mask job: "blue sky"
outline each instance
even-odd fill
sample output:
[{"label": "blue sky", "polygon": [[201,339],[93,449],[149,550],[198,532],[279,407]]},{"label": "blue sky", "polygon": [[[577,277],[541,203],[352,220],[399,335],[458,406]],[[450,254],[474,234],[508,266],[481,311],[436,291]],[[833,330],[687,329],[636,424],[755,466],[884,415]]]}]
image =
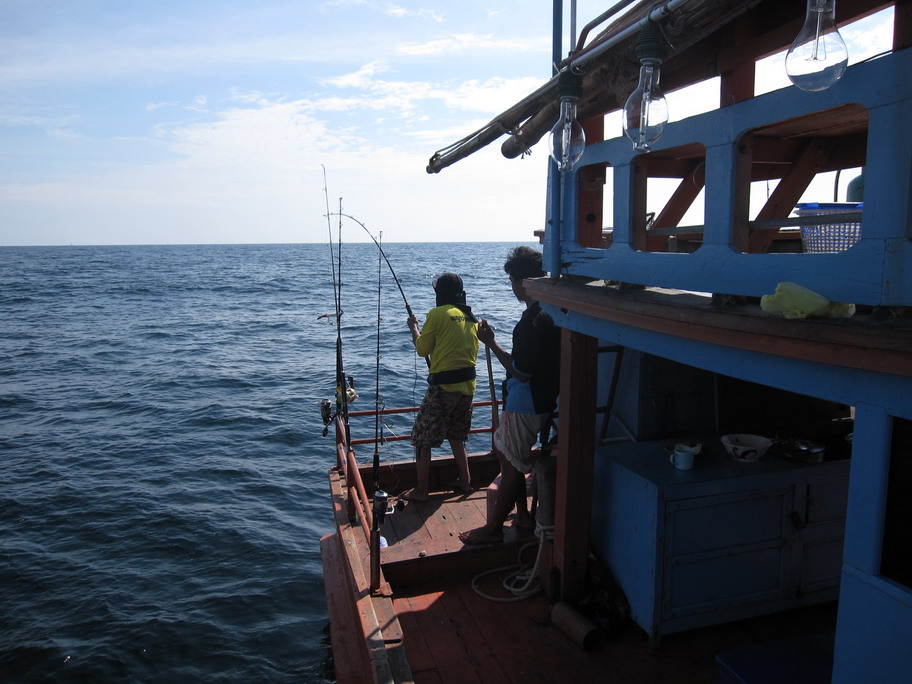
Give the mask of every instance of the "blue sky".
[{"label": "blue sky", "polygon": [[319,2],[272,0],[0,0],[0,244],[107,244],[269,242],[321,242],[327,235],[322,164],[326,167],[330,199],[389,240],[528,240],[543,221],[543,150],[522,161],[503,160],[497,146],[436,176],[424,172],[432,152],[472,131],[549,78],[551,0],[437,3],[342,0]]},{"label": "blue sky", "polygon": [[[0,0],[0,245],[321,242],[327,238],[323,170],[325,165],[332,211],[341,206],[388,241],[529,240],[544,221],[545,142],[540,143],[526,160],[505,160],[499,152],[499,142],[434,176],[424,172],[430,154],[477,128],[543,83],[550,75],[551,0],[461,1],[449,3],[355,0],[143,0]],[[578,1],[579,27],[605,9],[602,2]]]}]

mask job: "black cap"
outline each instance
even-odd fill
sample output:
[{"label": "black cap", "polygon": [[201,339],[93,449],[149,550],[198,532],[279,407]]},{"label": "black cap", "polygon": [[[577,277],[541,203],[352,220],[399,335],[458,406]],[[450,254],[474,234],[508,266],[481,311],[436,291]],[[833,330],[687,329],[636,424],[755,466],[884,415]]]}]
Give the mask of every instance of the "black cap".
[{"label": "black cap", "polygon": [[454,273],[444,273],[433,281],[438,306],[445,304],[465,304],[465,293],[463,287],[463,282],[460,276]]}]

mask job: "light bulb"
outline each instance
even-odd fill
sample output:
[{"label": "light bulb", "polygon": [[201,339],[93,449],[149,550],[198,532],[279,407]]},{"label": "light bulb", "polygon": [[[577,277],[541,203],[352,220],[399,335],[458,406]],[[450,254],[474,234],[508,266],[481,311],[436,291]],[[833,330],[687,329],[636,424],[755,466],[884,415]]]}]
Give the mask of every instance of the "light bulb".
[{"label": "light bulb", "polygon": [[637,37],[636,56],[641,63],[638,84],[625,103],[623,110],[623,132],[633,141],[635,150],[649,151],[661,135],[669,119],[667,103],[659,88],[660,66],[665,56],[665,44],[660,25],[649,20],[641,29]]},{"label": "light bulb", "polygon": [[558,90],[560,98],[560,109],[558,121],[551,130],[549,143],[550,155],[557,165],[560,172],[565,173],[572,170],[581,157],[585,149],[586,142],[584,130],[577,119],[577,99],[581,92],[581,77],[569,71],[561,72],[558,83]]},{"label": "light bulb", "polygon": [[634,150],[649,151],[663,132],[669,117],[667,101],[659,89],[660,70],[658,64],[645,64],[641,65],[638,85],[625,102],[623,113],[623,132],[634,142]]},{"label": "light bulb", "polygon": [[576,105],[575,98],[565,98],[560,99],[560,115],[558,121],[550,132],[550,154],[562,173],[572,170],[583,154],[585,147],[585,134],[576,117]]},{"label": "light bulb", "polygon": [[848,58],[846,45],[835,24],[835,0],[808,0],[806,18],[801,30],[787,53],[785,61],[786,72],[793,85],[807,91],[820,91],[828,88],[841,78],[846,69]]}]

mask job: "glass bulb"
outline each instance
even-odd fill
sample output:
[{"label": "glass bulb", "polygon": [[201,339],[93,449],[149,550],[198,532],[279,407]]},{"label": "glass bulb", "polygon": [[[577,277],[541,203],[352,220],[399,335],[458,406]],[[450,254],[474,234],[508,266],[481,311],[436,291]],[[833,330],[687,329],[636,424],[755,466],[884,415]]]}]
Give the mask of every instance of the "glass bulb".
[{"label": "glass bulb", "polygon": [[846,45],[835,24],[835,0],[808,0],[805,23],[786,55],[785,66],[788,77],[795,86],[807,91],[819,91],[827,89],[842,77],[847,66],[848,56]]},{"label": "glass bulb", "polygon": [[659,88],[660,70],[658,64],[643,64],[640,69],[639,82],[636,89],[629,96],[624,106],[623,115],[623,132],[634,142],[634,150],[649,151],[663,132],[669,116],[667,103]]},{"label": "glass bulb", "polygon": [[576,110],[576,97],[563,97],[560,101],[560,114],[557,122],[550,132],[550,155],[557,165],[562,174],[572,170],[583,154],[586,143],[584,130],[577,119]]}]

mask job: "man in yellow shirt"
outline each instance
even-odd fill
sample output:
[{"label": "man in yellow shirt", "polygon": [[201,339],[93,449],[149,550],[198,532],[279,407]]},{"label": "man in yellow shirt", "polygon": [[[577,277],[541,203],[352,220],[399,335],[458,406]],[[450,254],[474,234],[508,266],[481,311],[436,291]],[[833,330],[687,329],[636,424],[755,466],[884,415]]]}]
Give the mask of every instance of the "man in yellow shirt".
[{"label": "man in yellow shirt", "polygon": [[428,381],[429,386],[421,405],[411,432],[411,441],[416,450],[417,470],[417,482],[414,488],[400,494],[400,498],[415,501],[424,501],[428,499],[431,450],[440,446],[445,438],[449,442],[459,473],[458,488],[465,492],[472,490],[465,443],[471,426],[472,402],[475,390],[475,367],[479,345],[477,334],[478,322],[466,302],[462,279],[456,273],[445,273],[434,281],[437,306],[428,313],[425,324],[419,333],[417,317],[409,316],[408,323],[418,355],[431,358]]}]

